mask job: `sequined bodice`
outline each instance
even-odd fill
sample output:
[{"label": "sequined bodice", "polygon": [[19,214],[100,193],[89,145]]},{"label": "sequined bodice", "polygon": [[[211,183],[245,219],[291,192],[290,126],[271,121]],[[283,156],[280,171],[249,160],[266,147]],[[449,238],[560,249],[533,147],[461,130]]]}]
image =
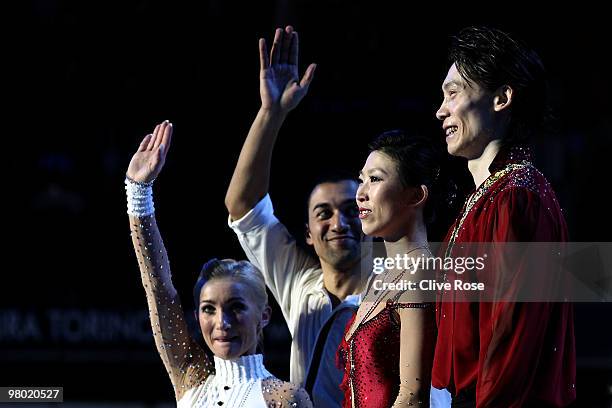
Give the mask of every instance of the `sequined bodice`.
[{"label": "sequined bodice", "polygon": [[[428,305],[417,303],[397,303],[389,299],[385,307],[375,316],[360,325],[348,340],[344,339],[339,350],[345,371],[343,380],[340,386],[345,394],[343,408],[349,408],[353,406],[351,402],[354,397],[354,407],[390,407],[398,396],[400,381],[399,371],[400,349],[400,324],[399,317],[395,311],[399,308],[420,308]],[[346,326],[345,334],[353,324],[355,317]]]}]

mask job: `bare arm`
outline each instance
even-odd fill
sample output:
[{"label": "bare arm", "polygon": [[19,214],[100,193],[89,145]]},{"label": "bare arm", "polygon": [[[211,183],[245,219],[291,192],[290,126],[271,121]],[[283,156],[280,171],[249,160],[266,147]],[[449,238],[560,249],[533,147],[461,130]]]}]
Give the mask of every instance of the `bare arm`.
[{"label": "bare arm", "polygon": [[240,219],[268,192],[269,186],[272,151],[279,131],[288,113],[297,106],[306,93],[313,77],[316,65],[310,64],[302,78],[298,83],[298,58],[299,46],[298,35],[290,25],[284,30],[277,28],[270,56],[264,39],[259,39],[260,69],[260,92],[262,104],[246,138],[225,197],[225,204],[233,220]]},{"label": "bare arm", "polygon": [[[435,319],[432,305],[422,308],[404,308],[400,302],[399,314],[401,323],[400,366],[400,384],[399,393],[392,407],[396,408],[412,406],[418,406],[429,407],[431,375],[436,336]],[[410,305],[404,302],[403,306]]]}]

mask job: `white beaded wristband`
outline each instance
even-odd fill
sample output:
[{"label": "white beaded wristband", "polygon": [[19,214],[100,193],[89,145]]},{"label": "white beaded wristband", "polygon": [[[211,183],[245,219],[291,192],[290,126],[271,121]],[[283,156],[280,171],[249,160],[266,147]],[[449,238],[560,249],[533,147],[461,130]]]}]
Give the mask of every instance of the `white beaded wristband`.
[{"label": "white beaded wristband", "polygon": [[153,182],[143,183],[135,181],[126,176],[125,182],[125,186],[127,198],[127,213],[132,216],[141,217],[148,216],[154,213],[155,210],[153,201],[152,186]]}]

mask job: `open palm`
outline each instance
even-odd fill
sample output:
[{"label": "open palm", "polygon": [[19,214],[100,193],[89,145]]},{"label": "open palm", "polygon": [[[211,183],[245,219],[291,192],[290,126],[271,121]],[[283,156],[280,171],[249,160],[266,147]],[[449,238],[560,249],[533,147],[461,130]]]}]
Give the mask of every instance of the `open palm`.
[{"label": "open palm", "polygon": [[260,62],[260,91],[263,109],[278,109],[287,112],[295,108],[307,92],[315,71],[316,65],[312,64],[308,67],[302,79],[298,82],[299,78],[298,65],[299,41],[297,32],[293,31],[293,27],[287,26],[285,30],[277,29],[275,33],[273,45],[269,56],[264,38],[259,40]]},{"label": "open palm", "polygon": [[127,176],[132,179],[139,182],[151,182],[158,176],[165,162],[166,155],[171,143],[173,128],[172,124],[167,120],[156,126],[154,132],[145,136],[142,141],[137,151],[133,156],[129,164],[127,172]]}]

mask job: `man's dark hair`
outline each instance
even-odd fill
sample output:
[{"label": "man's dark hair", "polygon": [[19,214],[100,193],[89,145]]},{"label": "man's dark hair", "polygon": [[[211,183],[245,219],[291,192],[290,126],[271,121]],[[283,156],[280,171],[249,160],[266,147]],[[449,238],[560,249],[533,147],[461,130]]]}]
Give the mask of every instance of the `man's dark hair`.
[{"label": "man's dark hair", "polygon": [[514,91],[508,132],[503,136],[502,143],[506,145],[512,145],[526,142],[532,135],[542,129],[547,115],[547,86],[545,69],[539,56],[524,44],[500,30],[486,27],[469,27],[460,31],[458,35],[452,38],[449,54],[449,61],[455,64],[460,75],[470,84],[474,82],[480,86],[492,92],[504,85],[509,85]]},{"label": "man's dark hair", "polygon": [[315,179],[311,189],[308,191],[305,202],[305,222],[308,223],[310,207],[310,201],[312,194],[317,187],[322,184],[329,183],[337,183],[346,181],[351,182],[358,184],[358,180],[356,175],[350,173],[342,170],[338,170],[334,169],[322,173]]}]

